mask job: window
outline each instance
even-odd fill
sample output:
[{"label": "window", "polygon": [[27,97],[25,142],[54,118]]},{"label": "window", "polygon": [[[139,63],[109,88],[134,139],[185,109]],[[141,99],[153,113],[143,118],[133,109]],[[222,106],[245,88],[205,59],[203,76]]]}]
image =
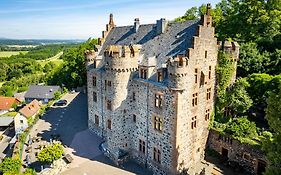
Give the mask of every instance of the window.
[{"label": "window", "polygon": [[160,150],[154,147],[153,150],[153,160],[157,162],[157,163],[161,163],[161,154]]},{"label": "window", "polygon": [[198,69],[196,67],[194,75],[195,81],[196,84],[198,81]]},{"label": "window", "polygon": [[112,110],[112,104],[110,100],[107,100],[107,108],[108,110]]},{"label": "window", "polygon": [[112,82],[111,81],[107,81],[108,88],[109,87],[113,86],[112,85]]},{"label": "window", "polygon": [[107,90],[107,81],[106,79],[104,85],[105,83],[105,90]]},{"label": "window", "polygon": [[196,120],[197,116],[193,116],[195,117],[192,117],[191,128],[192,129],[196,128],[196,123],[197,125]]},{"label": "window", "polygon": [[251,161],[251,157],[250,154],[246,153],[244,153],[243,156],[244,159],[248,161]]},{"label": "window", "polygon": [[147,69],[141,68],[140,71],[140,77],[143,79],[147,79]]},{"label": "window", "polygon": [[135,101],[136,100],[135,95],[136,95],[134,91],[132,94],[132,100]]},{"label": "window", "polygon": [[97,115],[95,115],[95,123],[98,127],[99,125],[99,116]]},{"label": "window", "polygon": [[209,66],[209,73],[208,78],[211,79],[211,66]]},{"label": "window", "polygon": [[163,104],[163,94],[155,94],[155,107],[162,108]]},{"label": "window", "polygon": [[183,58],[179,58],[179,67],[182,67],[183,65]]},{"label": "window", "polygon": [[133,122],[137,123],[136,122],[136,116],[137,115],[133,114]]},{"label": "window", "polygon": [[110,119],[108,119],[107,122],[107,127],[110,131],[111,130],[111,126],[112,124]]},{"label": "window", "polygon": [[93,92],[93,101],[96,102],[97,102],[97,93],[95,92]]},{"label": "window", "polygon": [[211,97],[211,88],[208,88],[207,91],[206,99],[209,100]]},{"label": "window", "polygon": [[208,54],[207,50],[206,52],[205,50],[205,58],[207,58]]},{"label": "window", "polygon": [[23,120],[20,120],[20,124],[23,124]]},{"label": "window", "polygon": [[153,128],[158,131],[162,131],[163,129],[163,119],[162,118],[157,116],[153,116]]},{"label": "window", "polygon": [[205,115],[205,121],[208,121],[210,118],[210,109],[207,109]]},{"label": "window", "polygon": [[96,87],[96,77],[94,75],[93,80],[93,87]]},{"label": "window", "polygon": [[143,153],[144,155],[145,153],[145,142],[143,140],[139,139],[139,151]]},{"label": "window", "polygon": [[163,71],[161,70],[162,71],[158,71],[157,74],[157,81],[159,82],[163,81]]},{"label": "window", "polygon": [[198,102],[198,93],[194,93],[192,99],[192,106],[194,106],[192,107],[197,106]]}]

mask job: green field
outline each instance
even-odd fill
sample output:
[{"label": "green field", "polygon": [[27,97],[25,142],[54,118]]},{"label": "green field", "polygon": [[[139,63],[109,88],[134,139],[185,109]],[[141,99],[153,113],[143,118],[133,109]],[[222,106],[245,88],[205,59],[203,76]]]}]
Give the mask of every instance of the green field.
[{"label": "green field", "polygon": [[62,59],[58,59],[62,56],[63,52],[59,52],[58,54],[52,57],[45,60],[37,60],[37,63],[38,61],[41,65],[42,66],[44,67],[48,62],[53,62],[58,65],[62,63],[64,61]]},{"label": "green field", "polygon": [[17,55],[21,53],[24,54],[25,54],[29,51],[0,51],[0,57],[9,57],[13,55]]}]

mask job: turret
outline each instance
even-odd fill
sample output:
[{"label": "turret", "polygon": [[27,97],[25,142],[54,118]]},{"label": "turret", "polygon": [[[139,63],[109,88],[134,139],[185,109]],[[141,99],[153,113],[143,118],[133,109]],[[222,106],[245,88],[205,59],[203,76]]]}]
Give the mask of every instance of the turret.
[{"label": "turret", "polygon": [[168,61],[168,69],[169,85],[168,83],[169,88],[179,90],[184,90],[186,81],[185,81],[188,71],[188,59],[186,56],[182,55],[178,55],[178,56],[174,58],[170,58]]},{"label": "turret", "polygon": [[138,67],[138,59],[141,47],[140,45],[120,46],[122,45],[111,45],[107,47],[104,53],[106,65],[106,69],[108,69],[120,72],[129,71],[135,71]]},{"label": "turret", "polygon": [[102,60],[101,56],[98,56],[100,49],[100,47],[99,46],[95,46],[93,50],[86,50],[84,53],[85,61],[85,65],[87,69],[90,66],[92,66],[92,68],[96,68],[100,67],[101,61]]}]

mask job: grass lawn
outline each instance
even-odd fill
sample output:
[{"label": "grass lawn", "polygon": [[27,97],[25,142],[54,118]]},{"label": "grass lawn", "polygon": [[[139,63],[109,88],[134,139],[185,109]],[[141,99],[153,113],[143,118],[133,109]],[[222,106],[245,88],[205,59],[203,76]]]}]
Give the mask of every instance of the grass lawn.
[{"label": "grass lawn", "polygon": [[0,51],[0,57],[9,57],[13,55],[17,55],[21,53],[24,54],[25,54],[29,51]]},{"label": "grass lawn", "polygon": [[1,115],[0,117],[3,116],[15,117],[17,114],[17,112],[12,111],[14,112],[9,112]]},{"label": "grass lawn", "polygon": [[43,68],[48,62],[53,62],[58,65],[62,63],[64,61],[60,59],[59,60],[60,56],[64,53],[63,52],[59,52],[58,54],[52,57],[45,60],[37,60]]}]

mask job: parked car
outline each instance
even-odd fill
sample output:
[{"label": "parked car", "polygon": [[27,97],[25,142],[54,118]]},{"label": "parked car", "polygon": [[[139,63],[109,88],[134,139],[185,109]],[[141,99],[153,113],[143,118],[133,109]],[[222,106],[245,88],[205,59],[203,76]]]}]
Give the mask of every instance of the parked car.
[{"label": "parked car", "polygon": [[67,100],[59,100],[53,104],[55,105],[53,106],[65,106],[67,104]]}]

